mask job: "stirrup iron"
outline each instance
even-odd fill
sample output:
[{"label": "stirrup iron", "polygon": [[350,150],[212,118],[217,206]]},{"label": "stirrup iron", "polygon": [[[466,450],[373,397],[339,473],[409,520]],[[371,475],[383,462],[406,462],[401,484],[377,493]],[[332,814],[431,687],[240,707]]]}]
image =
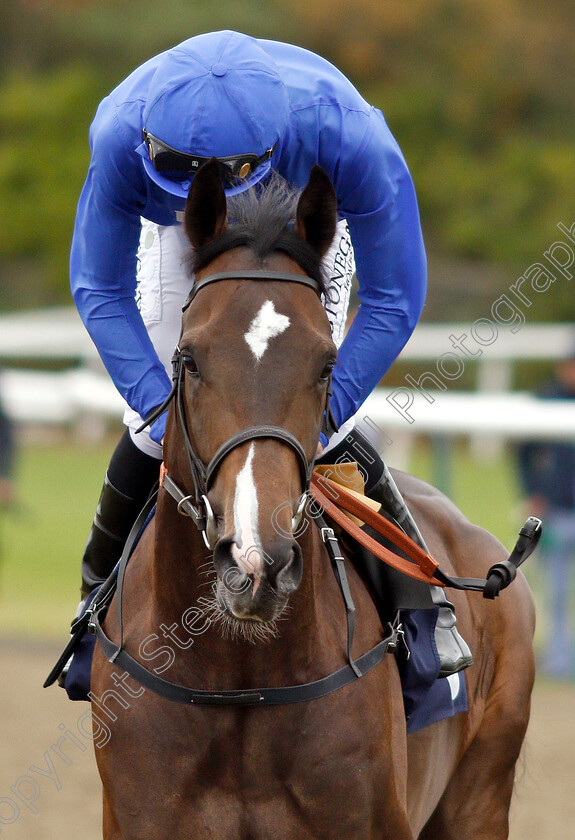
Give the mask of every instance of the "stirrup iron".
[{"label": "stirrup iron", "polygon": [[[468,667],[474,663],[471,650],[456,628],[457,620],[453,605],[447,598],[443,588],[438,586],[430,586],[432,601],[438,608],[438,616],[435,631],[435,640],[440,662],[439,677],[447,677]],[[429,554],[429,549],[386,464],[383,462],[383,472],[380,480],[369,495],[383,505],[409,537]]]}]

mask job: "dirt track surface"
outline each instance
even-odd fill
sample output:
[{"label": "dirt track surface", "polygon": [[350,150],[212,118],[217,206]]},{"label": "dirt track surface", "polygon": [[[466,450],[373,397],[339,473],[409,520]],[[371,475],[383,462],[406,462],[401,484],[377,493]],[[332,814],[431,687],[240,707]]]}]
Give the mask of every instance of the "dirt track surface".
[{"label": "dirt track surface", "polygon": [[[55,646],[0,640],[0,730],[1,734],[0,791],[0,835],[11,840],[101,840],[100,819],[100,788],[91,741],[82,727],[82,716],[89,710],[86,703],[70,703],[61,689],[43,690],[41,686],[59,651]],[[512,811],[511,840],[572,840],[575,836],[575,685],[541,684],[535,690],[531,724],[519,771]],[[334,840],[340,839],[334,826]]]}]

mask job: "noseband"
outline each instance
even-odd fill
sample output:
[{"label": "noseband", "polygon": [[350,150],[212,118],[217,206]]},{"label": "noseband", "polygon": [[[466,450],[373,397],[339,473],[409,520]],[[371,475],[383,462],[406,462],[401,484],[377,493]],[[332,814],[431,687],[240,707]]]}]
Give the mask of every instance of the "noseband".
[{"label": "noseband", "polygon": [[[248,442],[261,438],[274,439],[290,447],[295,454],[298,462],[302,484],[302,502],[309,488],[315,459],[309,460],[302,445],[292,433],[278,426],[264,425],[249,427],[234,434],[220,446],[206,467],[195,451],[190,438],[186,416],[183,383],[184,367],[181,349],[177,345],[172,360],[172,388],[166,400],[149,415],[137,431],[142,431],[166,411],[175,398],[178,419],[182,428],[184,440],[194,487],[194,493],[185,494],[163,468],[160,483],[176,501],[181,514],[190,516],[202,534],[206,546],[212,549],[217,538],[216,522],[208,497],[208,493],[223,461],[234,449]],[[184,313],[199,292],[207,286],[221,280],[233,279],[267,281],[278,280],[306,285],[314,290],[320,299],[322,292],[319,282],[306,275],[254,270],[243,270],[216,273],[205,277],[195,283],[183,307]],[[331,376],[327,388],[325,410],[322,423],[322,432],[330,436],[337,428],[330,408]],[[291,524],[296,528],[303,510],[301,501]]]}]

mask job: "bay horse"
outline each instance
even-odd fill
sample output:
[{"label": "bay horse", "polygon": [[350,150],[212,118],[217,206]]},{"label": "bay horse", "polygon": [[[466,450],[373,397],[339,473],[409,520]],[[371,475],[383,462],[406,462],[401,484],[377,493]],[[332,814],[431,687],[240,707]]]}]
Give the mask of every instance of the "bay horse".
[{"label": "bay horse", "polygon": [[[532,645],[534,613],[530,592],[522,575],[496,602],[453,591],[460,629],[474,651],[475,663],[467,672],[468,710],[408,736],[396,657],[387,654],[370,672],[320,699],[275,705],[217,704],[229,692],[299,685],[322,679],[346,664],[345,610],[319,529],[313,525],[296,530],[308,465],[313,464],[336,352],[326,314],[313,286],[321,282],[321,261],[336,231],[336,199],[329,177],[317,166],[298,201],[277,185],[245,199],[228,226],[226,200],[215,159],[194,176],[183,222],[193,250],[194,286],[184,313],[178,351],[180,394],[170,405],[164,445],[166,479],[158,494],[156,512],[136,547],[124,576],[122,646],[142,668],[178,685],[213,692],[215,705],[175,702],[143,687],[95,647],[92,675],[93,717],[109,735],[96,743],[97,762],[103,785],[103,835],[106,840],[427,840],[502,840],[508,837],[508,817],[516,764],[527,726],[534,669]],[[393,472],[434,557],[449,574],[479,575],[508,554],[494,536],[471,524],[444,495],[415,477]],[[356,609],[355,658],[377,645],[385,631],[375,605],[353,564],[346,560],[347,576]],[[107,636],[119,644],[120,621],[114,601],[104,621]],[[202,502],[207,535],[180,513]],[[269,436],[250,434],[260,428],[277,431]]]}]

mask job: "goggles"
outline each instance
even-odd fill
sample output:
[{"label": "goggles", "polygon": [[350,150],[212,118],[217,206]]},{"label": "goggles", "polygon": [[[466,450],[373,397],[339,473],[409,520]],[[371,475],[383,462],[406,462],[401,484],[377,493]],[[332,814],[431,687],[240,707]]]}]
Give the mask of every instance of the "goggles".
[{"label": "goggles", "polygon": [[[150,160],[157,172],[172,180],[183,180],[188,179],[196,173],[202,165],[211,159],[210,157],[184,153],[173,148],[143,128],[143,136]],[[247,154],[217,158],[220,168],[220,174],[225,185],[234,186],[248,178],[261,164],[270,159],[276,144],[260,156],[253,154]]]}]

